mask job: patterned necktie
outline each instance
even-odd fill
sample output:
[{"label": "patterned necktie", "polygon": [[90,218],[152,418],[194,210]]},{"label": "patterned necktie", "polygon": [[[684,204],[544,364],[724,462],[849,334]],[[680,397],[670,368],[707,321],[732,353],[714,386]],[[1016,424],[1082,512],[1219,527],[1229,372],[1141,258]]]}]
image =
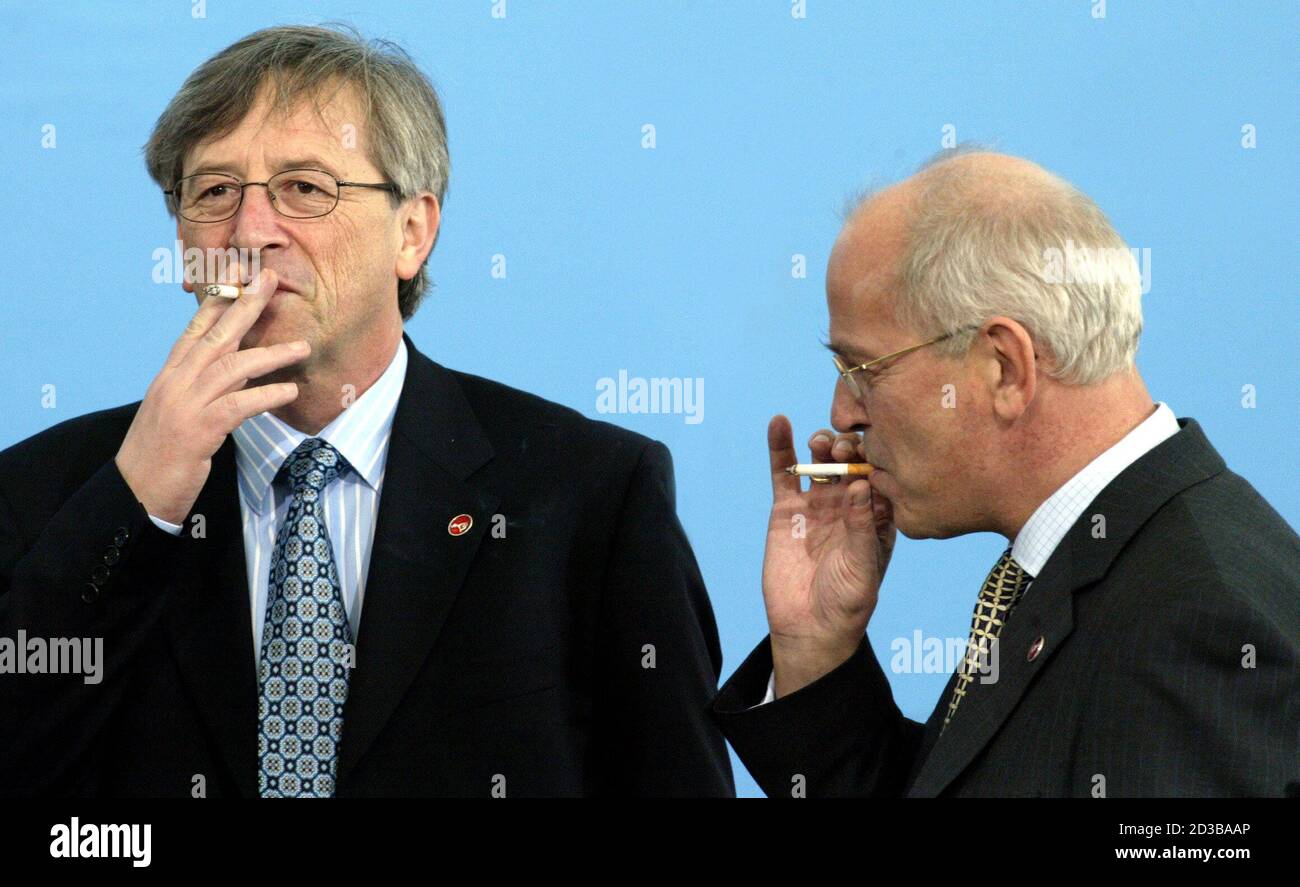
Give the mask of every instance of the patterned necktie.
[{"label": "patterned necktie", "polygon": [[1033,578],[1012,557],[1012,550],[1007,548],[985,581],[975,608],[967,649],[940,733],[947,727],[980,666],[988,663],[991,646],[998,636],[1010,613]]},{"label": "patterned necktie", "polygon": [[348,694],[350,632],[324,513],[323,490],[351,467],[332,445],[318,438],[307,438],[291,454],[280,471],[289,481],[293,496],[273,550],[259,666],[259,794],[264,797],[330,797],[334,794],[338,747],[341,739],[343,709]]}]

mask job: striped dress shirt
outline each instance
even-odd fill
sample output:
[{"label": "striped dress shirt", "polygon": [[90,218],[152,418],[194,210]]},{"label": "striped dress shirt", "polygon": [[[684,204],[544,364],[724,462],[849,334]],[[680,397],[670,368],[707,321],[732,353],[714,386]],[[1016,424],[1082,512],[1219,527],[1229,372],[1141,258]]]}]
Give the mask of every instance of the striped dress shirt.
[{"label": "striped dress shirt", "polygon": [[[302,441],[312,436],[325,440],[337,449],[354,469],[331,484],[324,494],[325,517],[353,639],[357,636],[393,420],[405,379],[408,356],[405,342],[400,340],[394,357],[378,380],[315,436],[305,434],[267,412],[249,418],[234,430],[235,447],[255,658],[260,657],[262,632],[266,612],[271,560],[277,530],[283,522],[291,500],[288,482],[273,483],[282,464]],[[182,527],[149,515],[158,527],[179,536]]]}]

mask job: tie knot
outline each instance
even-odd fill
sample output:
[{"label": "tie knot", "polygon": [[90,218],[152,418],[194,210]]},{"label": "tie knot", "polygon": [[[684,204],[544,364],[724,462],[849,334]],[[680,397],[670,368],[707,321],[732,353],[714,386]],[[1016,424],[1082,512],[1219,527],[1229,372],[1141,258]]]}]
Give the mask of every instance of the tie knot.
[{"label": "tie knot", "polygon": [[280,473],[287,478],[293,494],[298,495],[310,490],[318,493],[337,478],[350,469],[349,463],[332,445],[322,439],[313,437],[302,441],[286,460]]},{"label": "tie knot", "polygon": [[1011,606],[1015,603],[1025,587],[1034,577],[1027,573],[1012,555],[1012,548],[1007,548],[987,578],[984,588],[984,596],[1004,600],[1009,599]]}]

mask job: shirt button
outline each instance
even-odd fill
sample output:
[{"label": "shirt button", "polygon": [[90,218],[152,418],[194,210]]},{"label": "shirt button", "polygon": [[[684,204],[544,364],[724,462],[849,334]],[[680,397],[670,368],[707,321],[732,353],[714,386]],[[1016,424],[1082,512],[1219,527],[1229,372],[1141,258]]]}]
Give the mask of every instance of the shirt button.
[{"label": "shirt button", "polygon": [[100,586],[104,585],[108,578],[109,574],[109,569],[105,566],[101,564],[94,567],[91,576],[92,583],[96,586]]},{"label": "shirt button", "polygon": [[100,590],[95,584],[87,583],[83,588],[81,595],[82,601],[89,604],[94,602],[100,597]]},{"label": "shirt button", "polygon": [[105,552],[102,559],[105,564],[111,566],[117,563],[120,558],[120,549],[115,546],[109,546]]},{"label": "shirt button", "polygon": [[119,527],[116,532],[114,539],[114,545],[120,547],[126,544],[130,536],[129,530],[125,527]]}]

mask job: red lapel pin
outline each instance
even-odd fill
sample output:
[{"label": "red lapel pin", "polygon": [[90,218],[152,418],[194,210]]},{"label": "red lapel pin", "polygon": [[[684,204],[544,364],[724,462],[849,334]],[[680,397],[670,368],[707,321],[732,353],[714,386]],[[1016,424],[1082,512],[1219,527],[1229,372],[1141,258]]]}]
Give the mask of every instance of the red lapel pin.
[{"label": "red lapel pin", "polygon": [[468,532],[472,526],[473,520],[471,515],[462,513],[452,518],[448,525],[447,530],[451,536],[459,536]]},{"label": "red lapel pin", "polygon": [[1027,661],[1031,662],[1035,660],[1043,648],[1045,643],[1044,636],[1038,636],[1031,645],[1027,653]]}]

